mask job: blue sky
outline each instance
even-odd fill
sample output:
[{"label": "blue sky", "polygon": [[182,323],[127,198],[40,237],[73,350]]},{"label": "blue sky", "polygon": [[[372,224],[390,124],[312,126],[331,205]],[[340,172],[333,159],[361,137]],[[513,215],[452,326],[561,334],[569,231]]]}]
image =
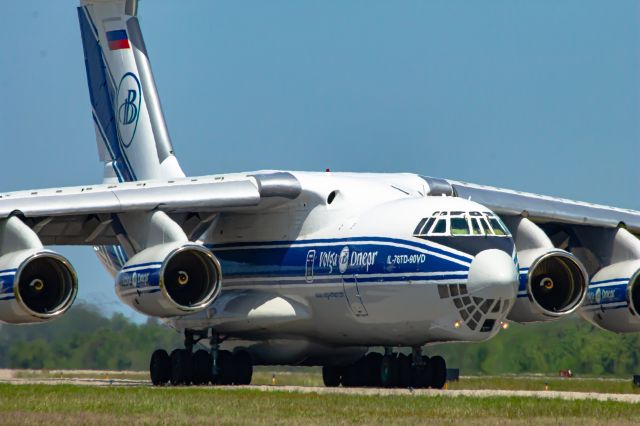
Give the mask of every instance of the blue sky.
[{"label": "blue sky", "polygon": [[[640,96],[640,1],[555,0],[551,1],[489,0],[394,1],[360,0],[190,1],[142,0],[140,18],[172,140],[183,169],[190,175],[261,169],[409,172],[452,178],[637,209]],[[0,191],[100,182],[102,173],[93,132],[75,0],[24,0],[4,3],[0,23],[0,39],[5,41],[0,60],[0,137],[5,154],[0,173]],[[118,304],[110,276],[103,271],[89,248],[61,248],[79,270],[81,299],[130,315],[132,311]]]}]

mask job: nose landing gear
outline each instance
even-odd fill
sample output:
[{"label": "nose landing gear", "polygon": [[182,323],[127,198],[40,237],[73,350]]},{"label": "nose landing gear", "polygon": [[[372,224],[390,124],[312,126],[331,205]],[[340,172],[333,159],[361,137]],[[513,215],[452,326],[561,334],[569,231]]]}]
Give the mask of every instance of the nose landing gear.
[{"label": "nose landing gear", "polygon": [[251,356],[247,351],[241,350],[233,352],[218,349],[222,339],[213,331],[210,338],[210,352],[201,349],[193,353],[193,345],[208,336],[208,330],[185,330],[185,349],[174,349],[170,355],[163,349],[155,350],[150,361],[150,375],[153,385],[159,386],[168,384],[177,385],[205,385],[209,384],[230,385],[247,385],[251,383],[253,368]]},{"label": "nose landing gear", "polygon": [[446,361],[440,356],[428,357],[421,354],[421,348],[413,348],[411,355],[393,353],[391,348],[385,348],[385,354],[370,353],[353,364],[346,366],[324,366],[322,370],[324,385],[330,387],[336,387],[341,384],[346,387],[350,386],[357,387],[418,388],[427,388],[442,389],[446,382]]}]

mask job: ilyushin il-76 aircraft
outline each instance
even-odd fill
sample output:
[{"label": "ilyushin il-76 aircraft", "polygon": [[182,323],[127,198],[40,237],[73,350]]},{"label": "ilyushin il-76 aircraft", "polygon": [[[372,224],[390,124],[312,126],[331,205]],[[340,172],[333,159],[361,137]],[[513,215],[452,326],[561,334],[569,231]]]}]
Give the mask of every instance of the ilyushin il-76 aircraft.
[{"label": "ilyushin il-76 aircraft", "polygon": [[255,365],[321,366],[326,386],[444,387],[447,362],[440,356],[423,356],[422,347],[439,343],[484,341],[494,336],[511,321],[522,323],[558,320],[575,312],[600,327],[616,332],[640,332],[640,212],[407,173],[345,173],[266,170],[186,178],[173,151],[138,20],[137,0],[82,0],[77,12],[81,31],[91,108],[100,158],[104,164],[103,184],[0,193],[0,321],[13,324],[40,323],[63,316],[74,302],[78,287],[76,272],[68,259],[44,247],[48,245],[88,245],[114,277],[116,293],[123,303],[148,316],[159,318],[184,336],[184,348],[150,353],[150,376],[153,384],[249,384]]}]

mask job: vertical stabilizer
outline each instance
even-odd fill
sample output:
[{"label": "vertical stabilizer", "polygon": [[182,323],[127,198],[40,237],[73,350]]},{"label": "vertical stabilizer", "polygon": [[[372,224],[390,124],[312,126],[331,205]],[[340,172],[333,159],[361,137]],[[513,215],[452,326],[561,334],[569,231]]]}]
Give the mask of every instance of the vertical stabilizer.
[{"label": "vertical stabilizer", "polygon": [[183,172],[175,156],[166,126],[144,42],[137,17],[138,0],[82,0],[78,12],[85,58],[85,62],[97,142],[101,160],[105,163],[105,180],[115,179],[122,181],[183,177]]}]

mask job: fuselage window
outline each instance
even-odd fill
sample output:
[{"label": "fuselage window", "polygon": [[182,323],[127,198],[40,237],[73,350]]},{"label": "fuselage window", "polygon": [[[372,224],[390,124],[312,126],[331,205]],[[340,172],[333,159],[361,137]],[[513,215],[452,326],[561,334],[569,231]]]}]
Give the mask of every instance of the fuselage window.
[{"label": "fuselage window", "polygon": [[470,234],[468,223],[465,217],[451,217],[451,235],[455,236],[458,235],[469,235]]}]

